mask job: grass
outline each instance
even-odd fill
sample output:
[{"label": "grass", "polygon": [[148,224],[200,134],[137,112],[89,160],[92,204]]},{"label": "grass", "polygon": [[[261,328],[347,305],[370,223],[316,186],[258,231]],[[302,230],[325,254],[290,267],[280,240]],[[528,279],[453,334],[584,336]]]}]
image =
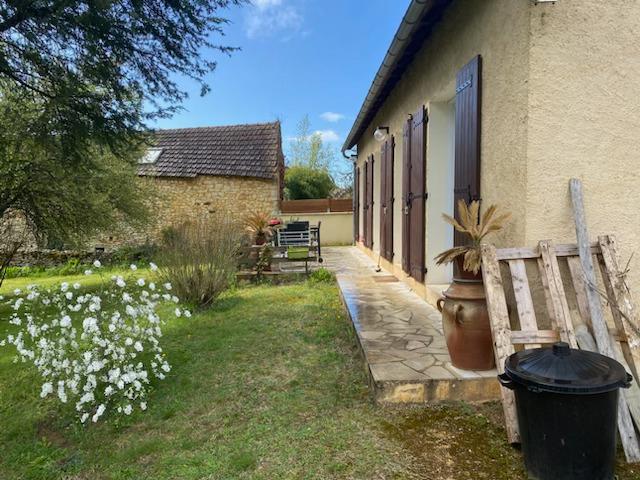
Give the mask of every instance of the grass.
[{"label": "grass", "polygon": [[[5,279],[0,289],[0,295],[9,295],[16,289],[23,289],[32,284],[36,284],[42,287],[48,287],[57,285],[63,282],[67,282],[71,284],[75,282],[81,282],[86,288],[97,287],[103,279],[110,279],[111,276],[120,274],[126,276],[132,272],[128,269],[103,269],[99,270],[93,269],[95,271],[90,275],[79,274],[65,275],[51,275],[44,277],[18,277]],[[148,276],[150,270],[146,269],[139,269],[135,272],[137,276]]]},{"label": "grass", "polygon": [[[477,407],[461,404],[427,408],[382,409],[371,404],[362,365],[334,283],[320,282],[275,286],[261,285],[241,288],[225,293],[213,308],[172,322],[166,329],[163,344],[173,369],[166,381],[158,383],[149,400],[149,410],[121,421],[110,419],[87,428],[79,427],[56,403],[39,399],[39,382],[29,366],[12,364],[8,350],[0,350],[0,478],[15,479],[293,479],[418,479],[525,479],[519,453],[506,444],[498,403]],[[619,470],[620,479],[638,478],[638,470]]]}]

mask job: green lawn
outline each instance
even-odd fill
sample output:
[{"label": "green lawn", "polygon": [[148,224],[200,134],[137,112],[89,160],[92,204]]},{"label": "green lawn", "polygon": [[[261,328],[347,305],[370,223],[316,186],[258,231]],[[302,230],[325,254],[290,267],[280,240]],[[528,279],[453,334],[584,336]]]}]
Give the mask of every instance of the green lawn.
[{"label": "green lawn", "polygon": [[[16,288],[23,289],[31,284],[36,284],[42,287],[48,287],[59,284],[63,282],[67,282],[71,284],[75,282],[80,282],[86,287],[98,286],[104,280],[109,281],[112,275],[121,275],[126,276],[132,273],[129,269],[124,269],[120,270],[116,269],[91,269],[95,272],[90,275],[79,274],[65,275],[54,275],[43,277],[18,277],[5,279],[0,289],[0,294],[5,295],[11,294]],[[148,277],[151,272],[147,269],[138,269],[135,273],[136,276]]]},{"label": "green lawn", "polygon": [[[519,454],[506,444],[498,404],[479,407],[460,405],[427,408],[381,409],[370,402],[363,367],[334,284],[241,287],[224,295],[213,309],[174,321],[165,328],[164,346],[173,370],[166,380],[157,384],[149,399],[149,410],[118,422],[108,418],[100,424],[81,427],[54,402],[39,399],[39,383],[32,370],[24,365],[13,365],[7,348],[0,350],[0,479],[76,479],[303,479],[350,478],[357,479],[515,479],[524,478]],[[629,468],[620,479],[638,478]]]}]

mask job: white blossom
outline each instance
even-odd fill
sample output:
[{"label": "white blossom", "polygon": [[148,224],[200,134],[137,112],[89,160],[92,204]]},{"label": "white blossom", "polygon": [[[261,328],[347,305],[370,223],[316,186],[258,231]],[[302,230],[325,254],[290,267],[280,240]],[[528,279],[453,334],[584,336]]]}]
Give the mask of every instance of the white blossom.
[{"label": "white blossom", "polygon": [[131,264],[130,267],[130,268],[132,271],[136,271],[137,270],[137,266],[135,264]]},{"label": "white blossom", "polygon": [[94,259],[93,266],[96,268],[100,268],[102,265],[100,261],[101,260],[96,259],[95,261]]},{"label": "white blossom", "polygon": [[43,398],[53,392],[53,386],[51,382],[47,382],[42,385],[41,390],[41,395],[40,393],[41,398]]},{"label": "white blossom", "polygon": [[153,262],[149,262],[150,269],[153,273],[154,272],[158,270],[158,266]]},{"label": "white blossom", "polygon": [[100,404],[97,409],[95,414],[93,415],[92,420],[94,423],[97,422],[97,421],[104,412],[106,408],[104,404]]},{"label": "white blossom", "polygon": [[87,269],[84,271],[84,275],[89,276],[87,275],[92,275],[93,272],[91,271],[93,270]]},{"label": "white blossom", "polygon": [[[137,288],[146,286],[143,279],[115,277],[93,293],[72,292],[66,282],[55,288],[41,288],[35,285],[27,287],[25,295],[17,288],[16,295],[6,304],[10,307],[7,324],[9,331],[4,338],[0,338],[0,347],[13,346],[16,350],[15,361],[32,363],[42,378],[40,396],[44,398],[55,392],[55,399],[63,403],[72,402],[81,423],[86,423],[90,417],[95,423],[108,412],[130,415],[134,405],[139,405],[141,410],[147,410],[147,390],[153,379],[162,380],[171,369],[160,343],[164,321],[157,309],[161,300],[178,301],[173,295],[150,294],[157,286],[150,281],[148,290]],[[192,316],[187,310],[175,307],[176,315]],[[81,289],[82,285],[77,282],[72,285],[74,291]],[[165,291],[172,287],[167,282]]]}]

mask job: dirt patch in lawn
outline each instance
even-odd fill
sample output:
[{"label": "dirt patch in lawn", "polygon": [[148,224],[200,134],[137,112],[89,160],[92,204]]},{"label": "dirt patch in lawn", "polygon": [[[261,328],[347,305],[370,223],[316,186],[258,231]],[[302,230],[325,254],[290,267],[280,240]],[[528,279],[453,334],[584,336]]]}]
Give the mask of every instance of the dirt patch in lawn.
[{"label": "dirt patch in lawn", "polygon": [[395,439],[408,451],[414,459],[412,473],[417,478],[438,480],[443,479],[481,479],[510,480],[518,478],[525,478],[520,452],[506,444],[504,428],[495,421],[497,404],[490,404],[477,407],[464,404],[450,404],[424,408],[415,408],[404,411],[396,411],[393,420],[384,423],[383,428],[386,433]]},{"label": "dirt patch in lawn", "polygon": [[[500,403],[494,402],[480,405],[454,404],[394,411],[390,420],[383,422],[383,431],[395,440],[410,453],[413,460],[411,470],[412,478],[434,480],[459,480],[474,479],[517,480],[527,478],[524,468],[521,452],[507,443]],[[624,459],[621,447],[619,447],[616,474],[618,480],[630,480],[640,478],[640,466],[627,464]]]}]

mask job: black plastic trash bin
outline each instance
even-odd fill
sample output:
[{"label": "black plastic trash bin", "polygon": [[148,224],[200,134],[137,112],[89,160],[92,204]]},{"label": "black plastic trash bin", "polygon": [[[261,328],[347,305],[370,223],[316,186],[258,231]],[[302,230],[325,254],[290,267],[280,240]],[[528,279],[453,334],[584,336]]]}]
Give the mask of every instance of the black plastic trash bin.
[{"label": "black plastic trash bin", "polygon": [[619,388],[629,388],[632,378],[617,361],[597,353],[573,349],[566,343],[558,342],[551,348],[542,348],[520,351],[510,356],[505,363],[505,373],[499,376],[500,384],[515,391],[518,421],[525,464],[530,478],[540,480],[613,480],[616,445],[616,425]]}]

